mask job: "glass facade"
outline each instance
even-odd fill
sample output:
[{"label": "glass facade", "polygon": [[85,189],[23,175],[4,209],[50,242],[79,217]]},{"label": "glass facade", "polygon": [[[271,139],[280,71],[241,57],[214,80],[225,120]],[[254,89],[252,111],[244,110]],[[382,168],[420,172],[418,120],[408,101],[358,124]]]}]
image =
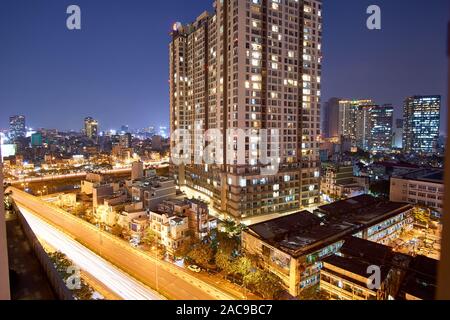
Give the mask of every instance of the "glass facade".
[{"label": "glass facade", "polygon": [[413,153],[432,153],[436,152],[437,148],[440,130],[440,118],[441,96],[415,96],[406,99],[404,107],[404,137],[403,146],[406,152]]}]

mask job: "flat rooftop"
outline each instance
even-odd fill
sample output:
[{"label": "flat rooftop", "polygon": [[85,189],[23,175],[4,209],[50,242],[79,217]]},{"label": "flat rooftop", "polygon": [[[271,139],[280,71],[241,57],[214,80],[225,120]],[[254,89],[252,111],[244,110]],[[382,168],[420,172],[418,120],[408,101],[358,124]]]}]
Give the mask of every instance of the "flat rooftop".
[{"label": "flat rooftop", "polygon": [[364,195],[322,207],[313,214],[308,211],[303,211],[290,215],[249,226],[247,232],[256,236],[267,243],[292,256],[296,257],[316,251],[323,247],[337,242],[349,236],[352,236],[362,230],[403,212],[413,208],[409,205],[385,201],[381,201],[373,197]]},{"label": "flat rooftop", "polygon": [[409,266],[408,271],[402,284],[401,291],[405,294],[409,294],[423,300],[434,300],[437,292],[437,285],[438,261],[424,256],[416,256]]},{"label": "flat rooftop", "polygon": [[336,241],[340,236],[351,232],[358,226],[344,222],[331,224],[325,223],[322,219],[307,211],[302,211],[291,215],[260,223],[248,227],[251,231],[266,242],[283,251],[295,256],[299,256],[306,253],[327,241]]},{"label": "flat rooftop", "polygon": [[[367,286],[367,284],[345,276],[345,275],[326,269],[326,264],[328,264],[338,268],[354,274],[367,279],[372,275],[367,272],[368,268],[375,264],[365,261],[367,260],[360,259],[353,257],[345,257],[334,255],[322,260],[325,264],[325,270],[338,276],[346,279],[352,282],[356,282],[362,286]],[[381,275],[381,281],[385,280],[389,273],[389,267],[381,265],[380,267]]]},{"label": "flat rooftop", "polygon": [[427,182],[442,184],[444,183],[444,171],[440,169],[420,169],[397,177],[407,180],[413,180]]},{"label": "flat rooftop", "polygon": [[144,178],[140,180],[135,180],[132,185],[133,187],[148,188],[159,188],[161,187],[161,183],[165,183],[173,181],[174,183],[174,180],[170,178],[166,177],[156,176],[158,177]]},{"label": "flat rooftop", "polygon": [[354,224],[364,224],[364,225],[376,223],[387,218],[387,216],[393,215],[412,209],[412,206],[407,204],[381,200],[369,195],[362,195],[356,197],[340,201],[327,205],[319,207],[315,212],[317,214],[324,215],[326,219],[330,221],[337,220],[344,220]]}]

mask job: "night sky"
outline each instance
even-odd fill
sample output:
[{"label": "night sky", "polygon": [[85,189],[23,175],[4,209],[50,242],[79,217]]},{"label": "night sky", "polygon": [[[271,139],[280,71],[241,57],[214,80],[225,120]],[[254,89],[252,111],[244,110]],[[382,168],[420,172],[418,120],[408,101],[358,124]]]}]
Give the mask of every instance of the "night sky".
[{"label": "night sky", "polygon": [[[115,129],[126,123],[131,128],[143,128],[152,125],[168,125],[169,118],[168,69],[168,48],[170,27],[176,21],[191,22],[204,10],[212,10],[212,0],[32,0],[0,0],[0,128],[8,128],[8,117],[13,114],[25,114],[28,126],[80,130],[84,116],[92,116],[100,121],[101,130]],[[402,102],[406,96],[417,94],[439,94],[443,96],[443,109],[446,109],[447,91],[446,25],[449,20],[450,9],[448,0],[324,0],[324,34],[323,45],[324,57],[322,89],[323,101],[335,96],[347,98],[373,98],[378,104],[391,103],[396,106],[397,116],[401,116]],[[366,27],[366,8],[373,3],[382,8],[382,31],[369,31]],[[82,31],[69,31],[66,27],[66,8],[72,4],[80,5],[82,13]]]}]

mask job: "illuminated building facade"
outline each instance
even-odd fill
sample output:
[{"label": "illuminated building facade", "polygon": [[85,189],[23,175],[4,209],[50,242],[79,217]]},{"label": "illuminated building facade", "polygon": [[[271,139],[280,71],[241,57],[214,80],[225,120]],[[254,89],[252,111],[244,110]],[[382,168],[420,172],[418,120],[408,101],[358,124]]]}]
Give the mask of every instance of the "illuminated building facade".
[{"label": "illuminated building facade", "polygon": [[419,169],[408,173],[393,175],[390,180],[391,185],[390,192],[390,199],[391,201],[408,203],[431,209],[435,215],[442,215],[444,210],[444,197],[445,193],[444,182],[444,172],[440,169]]},{"label": "illuminated building facade", "polygon": [[332,121],[338,121],[339,125],[339,135],[348,138],[352,141],[352,145],[366,151],[386,151],[392,149],[393,129],[392,131],[394,110],[391,104],[381,105],[376,105],[370,100],[339,100],[339,118]]},{"label": "illuminated building facade", "polygon": [[394,114],[394,109],[392,105],[388,104],[381,106],[377,105],[370,107],[370,130],[369,147],[371,151],[388,151],[392,149],[393,145],[393,128]]},{"label": "illuminated building facade", "polygon": [[[278,130],[280,137],[278,147],[280,168],[276,175],[261,175],[261,166],[249,160],[252,154],[258,154],[258,141],[245,137],[245,164],[237,165],[233,154],[227,159],[227,152],[223,152],[223,164],[211,165],[172,165],[172,171],[179,186],[194,189],[210,197],[215,209],[237,219],[280,212],[292,211],[319,203],[319,157],[321,74],[322,3],[316,0],[242,0],[232,1],[227,0],[214,2],[214,14],[202,13],[194,23],[187,25],[175,24],[170,47],[170,97],[171,135],[178,129],[199,130],[219,129],[223,134],[229,129],[241,129],[256,133],[261,129]],[[201,153],[204,148],[191,138],[192,154]],[[178,142],[172,139],[171,148]],[[238,138],[232,137],[234,144]],[[268,150],[274,146],[269,143]]]},{"label": "illuminated building facade", "polygon": [[[337,120],[338,122],[338,135],[346,137],[351,139],[355,146],[359,135],[359,140],[363,139],[362,138],[363,127],[357,127],[358,121],[364,120],[364,117],[368,118],[364,107],[373,104],[372,100],[339,100],[339,116]],[[368,122],[363,122],[363,126]]]},{"label": "illuminated building facade", "polygon": [[404,106],[404,136],[403,147],[406,152],[411,153],[432,153],[436,152],[437,148],[440,131],[440,118],[441,96],[414,96],[406,99]]},{"label": "illuminated building facade", "polygon": [[21,115],[10,116],[10,136],[11,140],[16,140],[14,139],[22,138],[26,136],[26,125],[25,116]]},{"label": "illuminated building facade", "polygon": [[84,125],[85,135],[89,138],[93,140],[96,140],[98,136],[98,121],[90,117],[86,117],[84,121]]}]

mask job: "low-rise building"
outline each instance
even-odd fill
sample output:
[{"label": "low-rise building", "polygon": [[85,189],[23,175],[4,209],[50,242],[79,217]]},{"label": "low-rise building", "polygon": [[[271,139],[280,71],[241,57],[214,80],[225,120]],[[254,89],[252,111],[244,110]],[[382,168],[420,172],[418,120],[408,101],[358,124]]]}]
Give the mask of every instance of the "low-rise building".
[{"label": "low-rise building", "polygon": [[439,261],[423,256],[418,256],[413,259],[409,265],[405,275],[397,298],[403,300],[409,300],[414,301],[423,300],[428,301],[435,300],[437,291],[438,267]]},{"label": "low-rise building", "polygon": [[263,265],[270,271],[280,276],[291,295],[296,296],[303,290],[319,283],[320,279],[320,271],[323,265],[323,259],[339,251],[346,237],[353,236],[381,243],[387,242],[398,233],[411,226],[413,222],[412,213],[413,207],[405,204],[382,201],[367,195],[364,195],[319,208],[314,214],[306,211],[249,226],[242,234],[242,248],[248,253],[261,257]]},{"label": "low-rise building", "polygon": [[137,238],[139,241],[143,237],[145,230],[149,224],[149,215],[146,210],[144,210],[141,208],[130,208],[132,209],[122,211],[118,214],[117,221],[117,225],[132,233],[132,237]]},{"label": "low-rise building", "polygon": [[99,223],[107,226],[112,227],[117,224],[119,216],[117,215],[121,212],[126,209],[127,205],[131,204],[126,200],[128,199],[126,195],[120,193],[118,194],[104,198],[102,203],[97,206],[94,210],[95,214],[94,215]]},{"label": "low-rise building", "polygon": [[439,217],[443,213],[444,197],[445,190],[444,185],[444,174],[443,170],[437,169],[421,169],[401,175],[394,176],[391,178],[390,199],[392,201],[408,203],[429,208],[433,211],[435,215]]},{"label": "low-rise building", "polygon": [[202,240],[209,236],[212,230],[217,229],[218,223],[217,218],[213,217],[209,215],[209,211],[208,204],[203,201],[195,199],[186,200],[189,204],[189,209],[184,213],[187,215],[189,223],[189,228],[193,236],[198,239]]},{"label": "low-rise building", "polygon": [[209,211],[208,204],[202,200],[194,199],[171,199],[162,202],[158,207],[159,210],[165,212],[170,212],[182,216],[188,217],[189,229],[190,235],[196,239],[202,240],[210,234],[212,230],[217,229],[218,223],[217,218],[210,216]]},{"label": "low-rise building", "polygon": [[323,197],[328,201],[335,199],[340,199],[359,196],[363,194],[367,194],[369,189],[369,179],[366,177],[354,177],[353,166],[351,162],[338,163],[328,162],[322,164],[321,192]]},{"label": "low-rise building", "polygon": [[332,300],[434,300],[437,280],[438,261],[422,256],[415,257],[395,252],[390,247],[354,237],[345,238],[344,244],[338,253],[324,259],[321,274],[320,290]]},{"label": "low-rise building", "polygon": [[188,220],[187,216],[180,215],[173,212],[166,212],[162,210],[156,210],[154,211],[150,211],[150,217],[149,226],[158,236],[159,243],[165,247],[168,254],[173,256],[177,249],[181,247],[186,242],[190,240]]},{"label": "low-rise building", "polygon": [[158,205],[164,201],[176,196],[176,189],[175,182],[173,179],[162,177],[154,177],[138,180],[133,182],[131,190],[133,202],[143,202],[144,208],[150,210],[156,209]]},{"label": "low-rise building", "polygon": [[321,273],[320,289],[328,296],[330,300],[393,300],[399,289],[402,278],[401,271],[405,269],[412,258],[405,255],[393,252],[392,248],[373,242],[353,237],[348,237],[345,241],[339,252],[323,260],[323,266]]}]

